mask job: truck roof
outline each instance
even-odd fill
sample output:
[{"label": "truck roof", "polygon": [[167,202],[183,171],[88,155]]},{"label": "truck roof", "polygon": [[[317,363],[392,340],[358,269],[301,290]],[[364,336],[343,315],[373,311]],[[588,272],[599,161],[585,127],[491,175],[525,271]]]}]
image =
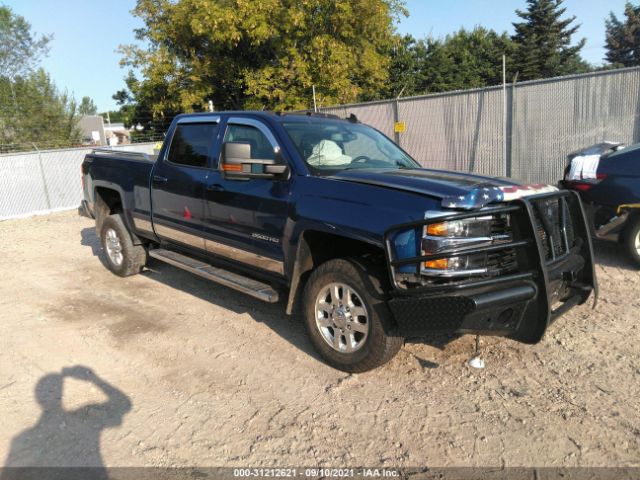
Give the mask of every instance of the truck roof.
[{"label": "truck roof", "polygon": [[294,121],[307,122],[333,120],[344,122],[357,123],[359,122],[356,116],[352,114],[349,118],[342,118],[335,115],[309,111],[282,112],[264,111],[257,111],[243,110],[241,111],[223,111],[192,113],[185,113],[177,115],[176,118],[194,117],[212,115],[226,115],[259,117],[279,122],[285,121]]}]

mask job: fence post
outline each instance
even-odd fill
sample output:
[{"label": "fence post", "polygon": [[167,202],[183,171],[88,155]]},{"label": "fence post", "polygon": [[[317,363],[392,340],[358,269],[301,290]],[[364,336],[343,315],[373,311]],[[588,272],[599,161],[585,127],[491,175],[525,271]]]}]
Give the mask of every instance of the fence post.
[{"label": "fence post", "polygon": [[394,139],[395,143],[399,146],[401,146],[400,141],[400,133],[396,131],[396,130],[395,126],[398,121],[399,123],[399,117],[398,98],[397,98],[393,100],[392,105],[393,114],[394,120],[393,119]]},{"label": "fence post", "polygon": [[510,95],[507,96],[509,108],[507,110],[508,115],[506,124],[507,130],[507,144],[505,164],[505,177],[512,177],[513,149],[514,151],[513,140],[513,134],[515,111],[515,105],[517,77],[517,72],[513,79],[510,90]]},{"label": "fence post", "polygon": [[44,171],[42,160],[41,153],[35,143],[32,143],[33,148],[37,151],[38,157],[39,168],[42,180],[44,192],[47,206],[47,210],[51,210],[51,203],[47,183],[46,177]]},{"label": "fence post", "polygon": [[505,174],[508,170],[508,127],[507,129],[508,121],[508,104],[506,82],[506,55],[502,54],[502,76],[503,80],[502,84],[503,96],[503,160],[505,163]]}]

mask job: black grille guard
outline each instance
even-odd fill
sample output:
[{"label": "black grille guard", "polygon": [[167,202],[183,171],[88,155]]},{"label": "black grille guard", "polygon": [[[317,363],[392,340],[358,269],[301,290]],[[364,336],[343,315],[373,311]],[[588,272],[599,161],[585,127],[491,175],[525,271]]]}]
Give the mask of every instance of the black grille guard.
[{"label": "black grille guard", "polygon": [[[473,211],[458,212],[396,225],[387,230],[383,237],[386,258],[393,296],[442,293],[461,294],[466,290],[532,280],[538,287],[538,291],[546,291],[546,309],[549,313],[551,321],[574,305],[584,303],[593,291],[595,308],[598,292],[594,261],[593,246],[583,207],[579,197],[575,192],[564,190],[533,195],[514,200],[504,205],[483,208]],[[422,228],[430,224],[487,215],[509,213],[514,227],[514,238],[509,242],[454,250],[443,253],[417,256],[402,259],[396,258],[393,240],[395,234],[414,228]],[[457,256],[498,251],[514,249],[518,260],[517,272],[486,278],[473,278],[450,283],[417,286],[412,288],[402,288],[398,282],[398,268],[405,265],[415,265],[417,273],[422,262]],[[567,245],[564,254],[548,259],[543,242],[536,230],[536,213],[544,218],[544,213],[539,210],[539,201],[561,199],[570,216],[561,214],[566,239],[566,222],[571,221],[576,242],[573,246]],[[553,295],[550,284],[561,277],[575,294],[552,312]],[[547,236],[554,233],[547,231]],[[545,230],[549,229],[548,221]]]}]

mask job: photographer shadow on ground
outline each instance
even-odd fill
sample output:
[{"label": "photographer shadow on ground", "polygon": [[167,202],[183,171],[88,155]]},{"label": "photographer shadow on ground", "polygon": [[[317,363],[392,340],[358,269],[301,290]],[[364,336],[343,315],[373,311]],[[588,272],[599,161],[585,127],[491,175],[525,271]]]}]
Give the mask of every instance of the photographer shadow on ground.
[{"label": "photographer shadow on ground", "polygon": [[[12,440],[9,453],[0,476],[0,480],[29,477],[29,472],[14,467],[90,467],[90,479],[104,479],[109,478],[104,466],[100,446],[102,429],[120,426],[124,416],[132,408],[132,403],[125,394],[96,375],[91,369],[81,366],[75,366],[70,368],[64,368],[61,373],[47,374],[39,380],[35,388],[35,397],[42,409],[42,413],[37,423],[19,434]],[[62,401],[65,378],[71,378],[91,383],[101,391],[107,398],[106,402],[89,404],[74,410],[65,410]]]}]

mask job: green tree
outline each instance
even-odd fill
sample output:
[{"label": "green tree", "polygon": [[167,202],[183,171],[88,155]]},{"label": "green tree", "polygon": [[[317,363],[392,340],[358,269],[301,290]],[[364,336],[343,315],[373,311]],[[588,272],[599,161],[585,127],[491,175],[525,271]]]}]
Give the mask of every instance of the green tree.
[{"label": "green tree", "polygon": [[585,43],[585,38],[572,45],[572,37],[577,31],[580,25],[571,25],[576,17],[562,18],[566,10],[562,6],[563,0],[527,0],[527,11],[516,10],[516,14],[524,21],[518,23],[514,23],[515,33],[512,38],[516,45],[516,50],[513,60],[515,68],[519,73],[519,78],[525,80],[558,76],[588,71],[591,67],[580,57],[580,52]]},{"label": "green tree", "polygon": [[412,35],[406,35],[397,37],[390,52],[389,71],[389,78],[387,86],[381,92],[381,97],[387,98],[400,96],[410,96],[424,93],[427,50],[427,46],[424,40],[416,40]]},{"label": "green tree", "polygon": [[0,5],[0,75],[12,79],[19,75],[23,75],[32,71],[39,61],[48,51],[48,44],[53,36],[38,36],[31,31],[31,26],[24,17],[17,15],[8,7]]},{"label": "green tree", "polygon": [[[0,121],[0,149],[7,150],[30,149],[33,143],[40,148],[62,147],[80,143],[80,132],[78,126],[77,106],[73,98],[64,93],[59,92],[47,73],[41,68],[26,76],[19,76],[13,81],[5,77],[0,77],[0,103],[4,108]],[[10,89],[9,82],[13,82]]]},{"label": "green tree", "polygon": [[84,96],[81,101],[78,107],[78,113],[81,115],[97,115],[97,107],[92,99],[88,96]]},{"label": "green tree", "polygon": [[116,101],[117,105],[124,105],[132,101],[133,101],[127,89],[122,89],[118,91],[111,97]]},{"label": "green tree", "polygon": [[144,79],[129,89],[137,103],[148,99],[153,116],[166,115],[170,111],[204,110],[209,100],[219,109],[239,108],[302,109],[312,106],[312,85],[316,86],[317,98],[322,105],[350,102],[378,95],[388,78],[388,52],[394,40],[394,17],[406,13],[400,0],[263,0],[257,3],[239,0],[138,0],[134,13],[144,21],[145,27],[138,31],[138,38],[147,41],[149,48],[123,46],[124,64],[140,70]]},{"label": "green tree", "polygon": [[47,53],[50,36],[38,36],[32,32],[30,24],[22,17],[13,13],[8,7],[0,6],[0,151],[10,151],[20,149],[30,149],[33,143],[41,147],[67,146],[79,142],[80,134],[77,124],[77,107],[73,98],[59,91],[46,73],[37,67],[39,60]]},{"label": "green tree", "polygon": [[[506,33],[499,34],[494,31],[479,26],[470,31],[462,29],[453,34],[446,36],[444,40],[429,40],[428,45],[428,52],[425,75],[425,91],[436,92],[484,87],[502,83],[502,58],[505,54],[509,59],[515,51],[515,46]],[[507,73],[509,79],[511,74],[511,68]]]},{"label": "green tree", "polygon": [[625,19],[621,20],[611,11],[609,18],[605,20],[606,36],[605,46],[606,50],[605,58],[613,67],[627,67],[640,65],[640,6],[635,6],[630,3],[626,3],[624,13]]},{"label": "green tree", "polygon": [[182,111],[176,101],[177,97],[171,98],[167,91],[168,84],[162,78],[157,78],[153,81],[139,81],[131,70],[125,80],[126,88],[118,91],[112,97],[120,107],[120,114],[122,121],[127,128],[141,126],[143,133],[135,132],[131,134],[139,137],[156,139],[166,132],[174,116]]},{"label": "green tree", "polygon": [[[462,29],[442,39],[415,40],[411,35],[399,38],[397,46],[391,51],[389,86],[384,92],[387,97],[396,96],[401,92],[405,96],[495,85],[502,82],[502,56],[511,57],[516,47],[506,33],[500,34],[482,27],[477,27],[472,30]],[[508,75],[512,73],[509,68]]]}]

